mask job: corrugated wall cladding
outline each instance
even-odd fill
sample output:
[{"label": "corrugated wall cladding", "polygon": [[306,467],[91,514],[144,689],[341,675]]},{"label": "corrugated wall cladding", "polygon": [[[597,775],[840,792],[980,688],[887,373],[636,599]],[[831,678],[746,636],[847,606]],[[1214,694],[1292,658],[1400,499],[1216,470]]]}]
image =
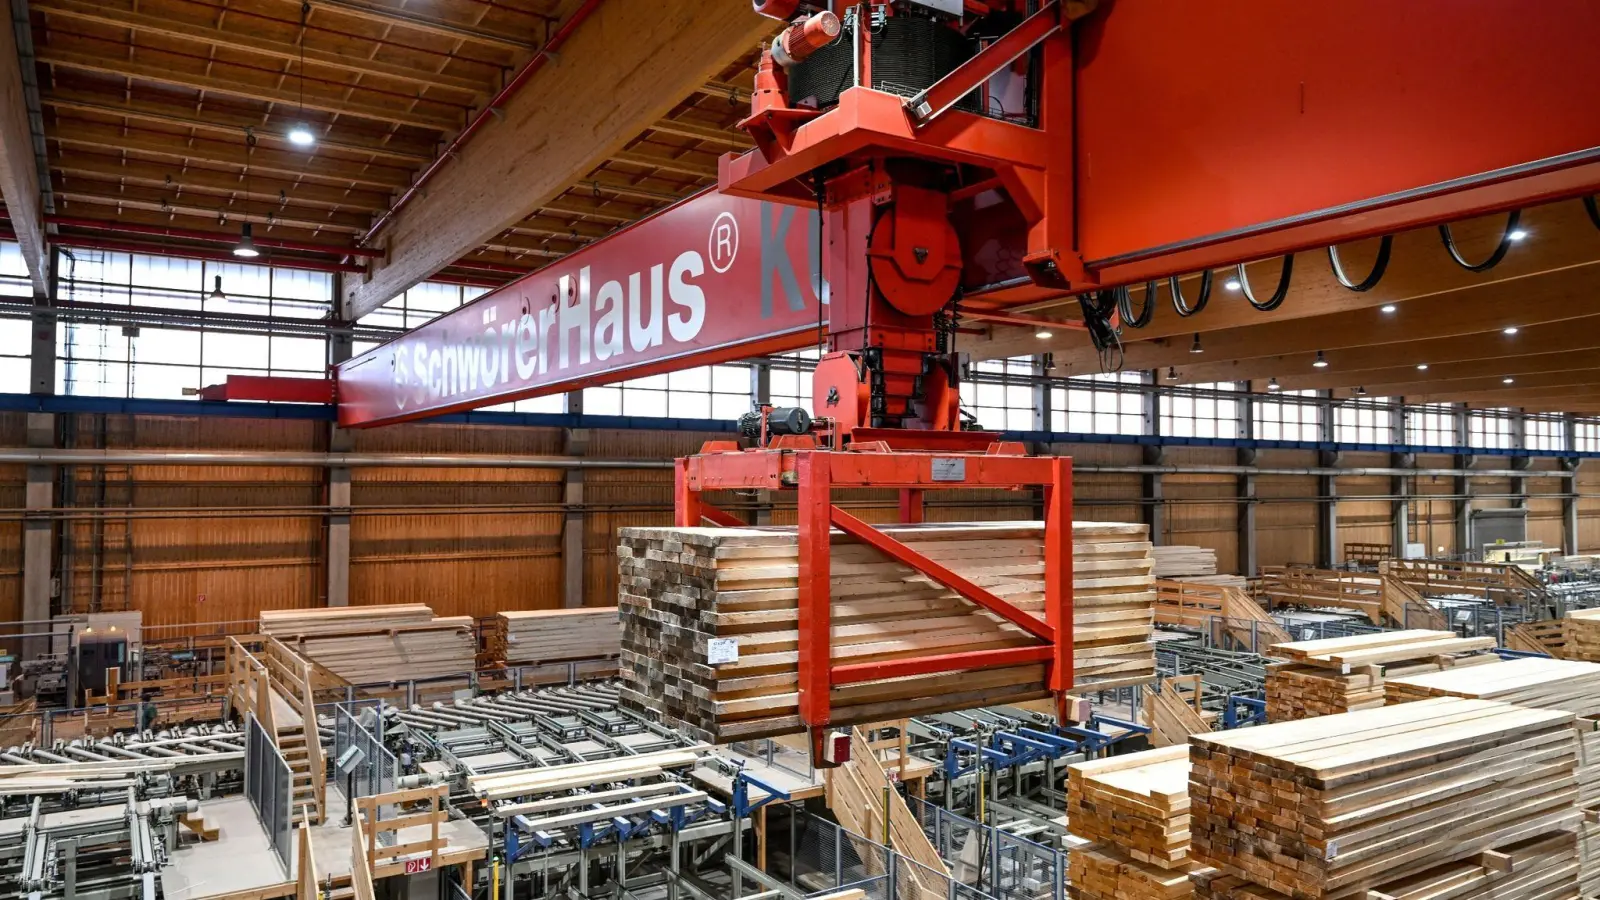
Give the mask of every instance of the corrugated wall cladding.
[{"label": "corrugated wall cladding", "polygon": [[563,604],[560,547],[563,490],[561,470],[488,468],[458,469],[369,468],[352,471],[351,553],[350,590],[351,605],[425,602],[439,615],[488,616],[499,610],[552,608]]},{"label": "corrugated wall cladding", "polygon": [[514,426],[446,424],[400,424],[382,427],[349,430],[353,451],[379,453],[436,453],[505,455],[522,454],[532,456],[559,455],[564,452],[561,429]]}]

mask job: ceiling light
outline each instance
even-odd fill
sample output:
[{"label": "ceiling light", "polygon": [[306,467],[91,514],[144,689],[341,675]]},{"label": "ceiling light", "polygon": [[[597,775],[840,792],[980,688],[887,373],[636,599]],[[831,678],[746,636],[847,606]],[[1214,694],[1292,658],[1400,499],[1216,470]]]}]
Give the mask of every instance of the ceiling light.
[{"label": "ceiling light", "polygon": [[1397,312],[1397,306],[1394,304],[1384,304],[1380,309],[1380,311],[1387,314],[1391,314]]},{"label": "ceiling light", "polygon": [[1224,285],[1225,289],[1231,291],[1237,291],[1241,290],[1241,284],[1239,280],[1235,279],[1228,279]]},{"label": "ceiling light", "polygon": [[1367,392],[1364,386],[1357,386],[1353,392],[1355,396],[1366,396]]},{"label": "ceiling light", "polygon": [[237,257],[244,258],[257,258],[260,254],[253,241],[251,223],[247,222],[242,225],[240,241],[233,247],[232,254]]},{"label": "ceiling light", "polygon": [[1420,371],[1424,371],[1429,369],[1429,364],[1425,363],[1419,364],[1416,368]]},{"label": "ceiling light", "polygon": [[1502,379],[1502,384],[1513,384],[1515,380],[1513,377],[1506,377]]},{"label": "ceiling light", "polygon": [[1312,365],[1316,368],[1325,368],[1329,365],[1325,358],[1323,351],[1317,351],[1315,360]]},{"label": "ceiling light", "polygon": [[1528,232],[1523,229],[1514,229],[1507,235],[1508,239],[1514,242],[1523,240],[1528,236]]},{"label": "ceiling light", "polygon": [[1506,335],[1514,335],[1519,332],[1519,328],[1516,326],[1510,326],[1503,329],[1503,333]]},{"label": "ceiling light", "polygon": [[214,278],[214,288],[207,296],[208,300],[222,301],[228,299],[222,289],[221,282],[222,276],[217,274]]},{"label": "ceiling light", "polygon": [[1167,381],[1176,381],[1180,378],[1176,371],[1175,367],[1169,367],[1166,377]]},{"label": "ceiling light", "polygon": [[1201,340],[1199,334],[1195,332],[1192,344],[1189,352],[1192,354],[1200,354],[1204,352],[1201,344]]},{"label": "ceiling light", "polygon": [[1052,336],[1052,332],[1042,329],[1036,332],[1035,337],[1039,339],[1047,339]]},{"label": "ceiling light", "polygon": [[1267,390],[1270,392],[1277,392],[1281,389],[1279,383],[1275,376],[1268,381]]},{"label": "ceiling light", "polygon": [[289,142],[300,147],[311,147],[315,142],[316,138],[308,125],[302,122],[297,122],[291,127],[286,136]]}]

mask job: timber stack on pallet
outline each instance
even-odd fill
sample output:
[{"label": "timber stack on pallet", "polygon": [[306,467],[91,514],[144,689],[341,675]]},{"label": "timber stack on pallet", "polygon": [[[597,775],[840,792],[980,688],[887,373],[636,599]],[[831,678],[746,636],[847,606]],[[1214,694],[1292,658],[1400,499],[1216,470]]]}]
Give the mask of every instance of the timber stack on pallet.
[{"label": "timber stack on pallet", "polygon": [[[1456,864],[1494,865],[1532,839],[1566,843],[1580,817],[1576,807],[1578,750],[1572,714],[1482,700],[1436,698],[1408,704],[1193,737],[1191,743],[1191,855],[1252,887],[1213,879],[1196,893],[1218,896],[1268,898],[1271,892],[1304,900],[1385,895],[1386,885]],[[1576,896],[1576,865],[1549,892],[1494,894],[1501,899]]]},{"label": "timber stack on pallet", "polygon": [[587,608],[504,611],[495,616],[488,637],[488,649],[495,659],[509,665],[534,665],[553,662],[613,658],[620,654],[621,628],[616,607],[591,607]]},{"label": "timber stack on pallet", "polygon": [[1562,655],[1564,659],[1600,662],[1600,608],[1569,611],[1562,620],[1564,644],[1562,648]]},{"label": "timber stack on pallet", "polygon": [[1267,666],[1266,693],[1268,721],[1281,722],[1380,707],[1385,704],[1385,680],[1389,677],[1433,672],[1452,667],[1498,662],[1498,656],[1481,653],[1494,647],[1493,638],[1458,638],[1451,632],[1412,630],[1275,644],[1268,649],[1268,656],[1288,661]]},{"label": "timber stack on pallet", "polygon": [[1178,580],[1195,584],[1244,588],[1247,582],[1244,577],[1217,573],[1217,553],[1211,548],[1182,545],[1164,545],[1151,548],[1154,561],[1153,571],[1156,578]]},{"label": "timber stack on pallet", "polygon": [[316,609],[264,610],[260,613],[260,629],[306,657],[354,684],[365,685],[460,676],[465,677],[475,666],[476,648],[472,617],[435,617],[431,608],[421,604],[399,604]]},{"label": "timber stack on pallet", "polygon": [[[713,743],[799,732],[797,654],[798,551],[794,528],[624,528],[619,543],[623,705],[660,716],[663,723]],[[831,547],[832,658],[851,663],[1036,644],[1030,635],[869,546],[836,532]],[[1074,523],[1074,629],[1075,689],[1085,691],[1146,682],[1153,677],[1153,578],[1144,524]],[[1042,524],[1022,522],[885,526],[883,531],[1032,615],[1044,618]],[[833,723],[846,725],[1048,697],[1043,663],[836,686],[832,693]]]},{"label": "timber stack on pallet", "polygon": [[1093,842],[1069,852],[1070,895],[1077,900],[1175,900],[1191,895],[1190,872],[1197,870],[1189,857],[1188,745],[1177,746],[1080,763],[1068,767],[1067,826],[1073,835]]}]

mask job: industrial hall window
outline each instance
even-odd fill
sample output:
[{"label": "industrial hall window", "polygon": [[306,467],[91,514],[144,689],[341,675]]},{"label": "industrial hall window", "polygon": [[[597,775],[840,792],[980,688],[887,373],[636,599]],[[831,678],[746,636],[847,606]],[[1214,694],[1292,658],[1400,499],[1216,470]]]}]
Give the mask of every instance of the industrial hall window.
[{"label": "industrial hall window", "polygon": [[1238,384],[1233,382],[1200,384],[1164,390],[1160,398],[1162,436],[1235,439],[1242,436],[1241,409]]},{"label": "industrial hall window", "polygon": [[1428,404],[1406,407],[1403,411],[1405,422],[1406,444],[1413,446],[1430,447],[1454,447],[1459,445],[1456,433],[1457,409],[1449,404]]},{"label": "industrial hall window", "polygon": [[1396,413],[1394,398],[1379,397],[1375,398],[1353,398],[1337,402],[1335,406],[1334,439],[1335,443],[1378,444],[1394,444]]},{"label": "industrial hall window", "polygon": [[[1254,401],[1254,438],[1261,440],[1274,440],[1314,442],[1321,440],[1322,400],[1314,389],[1259,395]],[[1269,400],[1268,397],[1282,398]]]},{"label": "industrial hall window", "polygon": [[6,317],[0,319],[0,393],[30,393],[30,380],[31,324],[27,311],[32,304],[33,292],[19,245],[14,242],[0,242],[0,309],[5,311]]},{"label": "industrial hall window", "polygon": [[[487,288],[432,282],[421,282],[359,319],[359,325],[393,329],[397,331],[409,331],[488,292]],[[354,345],[354,354],[359,355],[376,346],[376,343],[356,341]]]},{"label": "industrial hall window", "polygon": [[59,265],[60,295],[66,304],[81,303],[140,309],[138,319],[109,311],[97,321],[62,320],[57,330],[57,392],[70,395],[180,399],[187,391],[222,382],[230,374],[320,377],[326,373],[327,348],[321,322],[330,316],[333,287],[331,274],[255,265],[79,249],[63,252]]},{"label": "industrial hall window", "polygon": [[1480,449],[1509,449],[1513,447],[1513,414],[1509,409],[1471,410],[1467,423],[1468,447]]},{"label": "industrial hall window", "polygon": [[1577,452],[1590,453],[1600,453],[1600,418],[1574,419],[1573,426],[1573,450]]},{"label": "industrial hall window", "polygon": [[802,350],[770,357],[769,382],[769,403],[776,407],[800,407],[810,411],[812,406],[812,382],[814,369],[822,353],[819,348],[808,348]]},{"label": "industrial hall window", "polygon": [[1051,432],[1063,433],[1139,435],[1146,433],[1144,410],[1145,379],[1142,372],[1116,372],[1067,379],[1051,388]]},{"label": "industrial hall window", "polygon": [[583,410],[586,415],[613,415],[733,421],[752,409],[749,366],[740,364],[701,367],[634,379],[609,386],[588,388],[583,391]]},{"label": "industrial hall window", "polygon": [[1529,415],[1524,418],[1524,448],[1531,451],[1559,451],[1566,450],[1566,421],[1561,415]]},{"label": "industrial hall window", "polygon": [[1032,357],[1011,358],[971,363],[967,377],[962,380],[960,387],[962,406],[976,417],[981,428],[986,430],[1019,432],[1035,430],[1033,390],[1034,378]]}]

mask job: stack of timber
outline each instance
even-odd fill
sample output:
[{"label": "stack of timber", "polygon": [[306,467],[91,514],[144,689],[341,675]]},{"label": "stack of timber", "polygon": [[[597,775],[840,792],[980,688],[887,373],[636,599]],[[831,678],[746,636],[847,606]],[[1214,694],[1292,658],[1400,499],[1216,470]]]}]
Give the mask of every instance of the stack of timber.
[{"label": "stack of timber", "polygon": [[1213,715],[1202,711],[1203,682],[1200,675],[1196,673],[1161,679],[1159,684],[1144,688],[1144,723],[1150,727],[1149,741],[1153,746],[1162,747],[1177,745],[1187,746],[1190,735],[1209,732]]},{"label": "stack of timber", "polygon": [[1600,662],[1600,608],[1569,611],[1563,619],[1563,631],[1564,643],[1562,653],[1564,659]]},{"label": "stack of timber", "polygon": [[1194,864],[1189,856],[1188,745],[1175,746],[1076,764],[1068,767],[1067,824],[1073,835],[1093,842],[1069,853],[1070,895],[1078,900],[1167,900],[1191,896],[1190,873],[1209,870]]},{"label": "stack of timber", "polygon": [[[1199,879],[1197,894],[1267,900],[1274,894],[1309,900],[1387,896],[1384,886],[1459,863],[1495,864],[1523,842],[1546,839],[1554,843],[1568,841],[1577,820],[1577,742],[1571,714],[1447,696],[1409,704],[1193,737],[1191,745],[1191,856],[1237,880]],[[1552,886],[1492,894],[1500,899],[1576,896],[1575,865]]]},{"label": "stack of timber", "polygon": [[[712,528],[624,528],[619,543],[623,705],[659,716],[664,723],[711,742],[798,732],[798,549],[794,528]],[[832,659],[837,663],[861,663],[942,653],[1037,645],[1036,638],[878,550],[836,531],[831,546]],[[1093,690],[1146,682],[1154,676],[1151,562],[1143,524],[1074,523],[1074,649],[1076,689]],[[1023,522],[886,526],[882,531],[1031,615],[1044,619],[1043,525]],[[835,687],[831,699],[833,723],[847,725],[1047,697],[1045,664],[1030,663],[962,672],[947,672]]]},{"label": "stack of timber", "polygon": [[1217,574],[1217,559],[1215,551],[1205,547],[1181,545],[1161,545],[1153,547],[1154,575],[1158,578],[1171,578],[1186,579],[1186,576],[1207,576]]},{"label": "stack of timber", "polygon": [[559,661],[613,658],[620,654],[621,628],[616,607],[591,607],[587,608],[504,611],[496,616],[488,638],[489,649],[494,658],[509,665],[533,665]]},{"label": "stack of timber", "polygon": [[260,615],[260,632],[274,637],[312,661],[353,684],[364,685],[465,676],[473,671],[477,654],[472,617],[434,617],[432,609],[420,603],[295,610],[263,610]]},{"label": "stack of timber", "polygon": [[1481,652],[1493,648],[1493,638],[1458,638],[1451,632],[1413,630],[1274,644],[1267,650],[1270,656],[1289,661],[1268,666],[1266,685],[1267,716],[1274,723],[1380,707],[1385,704],[1385,678],[1497,662],[1499,657]]},{"label": "stack of timber", "polygon": [[[852,728],[850,760],[842,765],[825,770],[825,794],[828,807],[844,830],[886,844],[918,865],[899,867],[895,874],[901,882],[898,895],[901,900],[943,900],[949,895],[950,871],[901,795],[896,781],[892,779],[861,728]],[[876,854],[863,854],[869,875],[882,875],[883,864]]]},{"label": "stack of timber", "polygon": [[1586,898],[1600,897],[1600,716],[1585,715],[1578,717],[1576,724],[1579,743],[1579,796],[1577,802],[1584,819],[1578,826],[1579,878],[1581,895]]}]

